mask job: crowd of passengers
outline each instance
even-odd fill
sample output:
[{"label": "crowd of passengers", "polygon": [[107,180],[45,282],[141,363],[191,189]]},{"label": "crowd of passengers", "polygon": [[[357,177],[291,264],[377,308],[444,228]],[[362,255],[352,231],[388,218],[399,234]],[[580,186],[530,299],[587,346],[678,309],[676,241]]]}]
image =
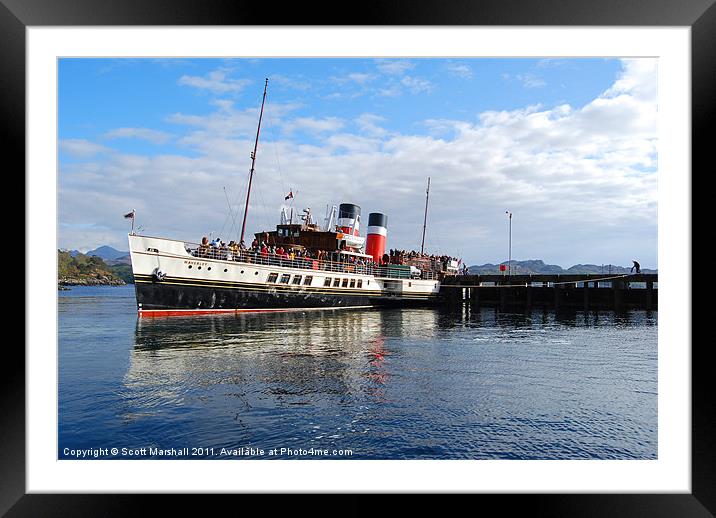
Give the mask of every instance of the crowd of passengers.
[{"label": "crowd of passengers", "polygon": [[391,249],[388,254],[390,264],[403,264],[411,259],[426,260],[430,260],[431,269],[437,269],[443,271],[447,270],[447,267],[451,261],[456,260],[460,265],[461,259],[447,255],[426,254],[410,250],[410,251],[394,249]]},{"label": "crowd of passengers", "polygon": [[[254,239],[250,248],[246,248],[243,242],[239,243],[232,240],[227,244],[218,237],[211,241],[204,235],[199,246],[193,253],[196,257],[234,261],[241,261],[260,264],[276,264],[283,266],[346,272],[373,274],[375,268],[381,266],[372,259],[328,252],[323,250],[311,251],[301,247],[280,246],[270,245],[265,242]],[[392,249],[383,258],[383,263],[396,264],[404,264],[406,259],[427,259],[431,261],[431,269],[446,271],[449,261],[457,259],[447,255],[423,254],[415,251],[397,250]]]},{"label": "crowd of passengers", "polygon": [[275,264],[292,267],[372,274],[374,268],[378,265],[371,259],[345,255],[332,254],[324,250],[310,251],[303,247],[277,246],[255,239],[248,249],[240,243],[231,241],[227,244],[219,238],[209,241],[207,237],[203,237],[200,245],[192,254],[198,257],[234,261],[241,261],[260,264]]}]

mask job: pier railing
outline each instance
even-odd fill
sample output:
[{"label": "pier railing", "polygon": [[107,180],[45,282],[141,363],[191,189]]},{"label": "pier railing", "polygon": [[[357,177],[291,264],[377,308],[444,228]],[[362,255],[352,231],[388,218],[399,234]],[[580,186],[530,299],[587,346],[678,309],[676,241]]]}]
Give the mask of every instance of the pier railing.
[{"label": "pier railing", "polygon": [[562,274],[504,275],[492,274],[451,276],[442,281],[440,292],[447,305],[466,303],[473,307],[492,306],[507,309],[539,307],[593,309],[613,309],[617,310],[633,308],[651,310],[656,310],[658,301],[658,274],[632,273],[610,275],[594,274]]},{"label": "pier railing", "polygon": [[202,246],[197,244],[185,243],[185,248],[193,257],[224,261],[264,265],[331,272],[354,274],[373,275],[379,277],[414,279],[427,279],[434,280],[438,278],[438,272],[432,271],[421,271],[419,276],[412,276],[409,271],[396,271],[394,267],[378,265],[374,263],[348,262],[297,256],[293,258],[270,253],[266,254],[251,250],[240,250],[236,252],[226,248],[219,248],[211,246]]}]

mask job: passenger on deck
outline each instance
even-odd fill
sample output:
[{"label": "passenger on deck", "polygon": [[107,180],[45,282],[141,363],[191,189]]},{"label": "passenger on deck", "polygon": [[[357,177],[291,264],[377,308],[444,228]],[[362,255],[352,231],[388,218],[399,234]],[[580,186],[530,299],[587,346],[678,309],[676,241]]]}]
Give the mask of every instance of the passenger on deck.
[{"label": "passenger on deck", "polygon": [[206,257],[209,247],[209,243],[208,239],[205,235],[204,237],[202,237],[201,243],[198,248],[197,251],[197,255],[200,257]]},{"label": "passenger on deck", "polygon": [[226,259],[230,261],[235,259],[234,258],[236,253],[238,253],[238,247],[235,242],[236,241],[231,240],[228,245]]},{"label": "passenger on deck", "polygon": [[219,254],[219,249],[221,242],[220,238],[217,237],[217,238],[213,240],[210,244],[210,248],[208,252],[208,256],[211,258],[217,258]]}]

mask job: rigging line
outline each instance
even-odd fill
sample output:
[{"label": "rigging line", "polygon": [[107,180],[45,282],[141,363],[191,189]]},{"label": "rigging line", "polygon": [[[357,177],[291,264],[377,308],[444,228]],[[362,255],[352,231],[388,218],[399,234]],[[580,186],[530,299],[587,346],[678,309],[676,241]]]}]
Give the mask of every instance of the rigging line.
[{"label": "rigging line", "polygon": [[[246,190],[248,185],[248,177],[244,177],[244,180],[242,184],[242,188],[236,198],[234,205],[238,206],[237,207],[237,215],[240,209],[240,203],[243,198],[244,200]],[[239,242],[238,224],[237,226],[236,233],[236,237],[235,241]]]},{"label": "rigging line", "polygon": [[234,230],[236,226],[236,219],[234,214],[232,208],[227,192],[226,188],[224,185],[223,189],[231,218],[232,218],[232,224],[230,232],[230,235],[233,235]]},{"label": "rigging line", "polygon": [[283,192],[285,192],[285,185],[283,181],[281,168],[278,151],[278,147],[277,140],[275,134],[273,120],[271,114],[267,112],[267,116],[269,124],[269,129],[271,133],[272,138],[272,142],[276,159],[281,187]]},{"label": "rigging line", "polygon": [[[219,238],[223,234],[225,229],[226,229],[230,236],[236,224],[236,220],[226,191],[226,186],[222,186],[228,206],[229,211],[226,217],[219,233]],[[230,217],[233,220],[233,224],[227,229],[226,227]]]},{"label": "rigging line", "polygon": [[256,184],[259,195],[261,199],[264,210],[264,218],[266,225],[267,230],[271,227],[270,223],[270,219],[268,213],[268,209],[263,196],[260,184],[258,181]]},{"label": "rigging line", "polygon": [[224,230],[229,219],[230,215],[231,214],[227,214],[220,230],[218,236],[219,237],[224,234]]}]

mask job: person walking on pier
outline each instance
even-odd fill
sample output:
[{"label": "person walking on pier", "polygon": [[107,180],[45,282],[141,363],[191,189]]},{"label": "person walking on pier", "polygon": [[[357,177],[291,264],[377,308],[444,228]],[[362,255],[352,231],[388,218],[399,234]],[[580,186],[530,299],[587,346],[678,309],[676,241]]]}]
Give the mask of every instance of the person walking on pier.
[{"label": "person walking on pier", "polygon": [[630,271],[631,274],[636,268],[636,273],[639,274],[641,273],[640,266],[640,264],[635,260],[633,260],[633,265]]}]

